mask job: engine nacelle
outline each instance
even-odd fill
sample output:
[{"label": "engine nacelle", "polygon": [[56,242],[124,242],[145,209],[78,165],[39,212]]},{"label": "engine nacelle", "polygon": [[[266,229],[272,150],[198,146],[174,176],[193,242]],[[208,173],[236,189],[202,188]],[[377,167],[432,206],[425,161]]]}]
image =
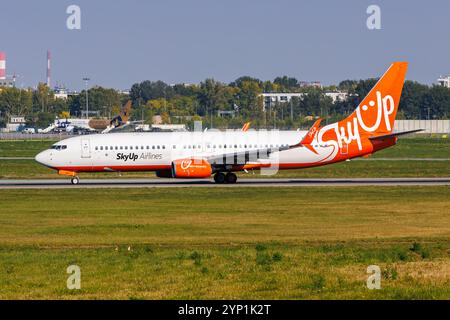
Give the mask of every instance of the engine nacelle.
[{"label": "engine nacelle", "polygon": [[195,159],[189,158],[187,159],[182,159],[176,160],[172,162],[172,176],[176,178],[207,178],[211,176],[212,172],[212,168],[208,161],[201,159]]}]

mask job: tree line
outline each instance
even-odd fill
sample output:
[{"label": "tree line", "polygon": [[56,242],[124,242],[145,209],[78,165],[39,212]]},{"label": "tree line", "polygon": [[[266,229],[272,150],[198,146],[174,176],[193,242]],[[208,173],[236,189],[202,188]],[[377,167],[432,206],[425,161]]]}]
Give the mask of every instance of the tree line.
[{"label": "tree line", "polygon": [[[88,89],[89,109],[96,112],[98,116],[110,118],[117,114],[124,103],[130,98],[133,103],[132,119],[151,123],[153,116],[159,115],[164,123],[186,123],[191,126],[194,120],[202,120],[205,126],[220,128],[239,128],[244,122],[251,121],[254,128],[294,128],[308,125],[313,117],[320,116],[327,122],[333,122],[342,119],[354,110],[364,96],[370,91],[378,79],[354,80],[345,80],[334,86],[320,88],[314,87],[302,87],[297,79],[285,76],[276,78],[272,81],[263,81],[247,76],[243,76],[228,84],[211,79],[207,79],[197,84],[183,84],[169,85],[161,81],[145,81],[133,84],[128,95],[120,93],[113,89],[96,86]],[[54,92],[41,82],[36,89],[0,88],[0,127],[4,125],[12,115],[25,116],[29,126],[45,127],[57,117],[80,117],[86,103],[86,92],[82,91],[77,95],[70,95],[67,100],[55,98]],[[436,85],[430,86],[411,81],[405,81],[397,119],[448,119],[450,108],[450,89]],[[270,109],[264,110],[263,93],[307,93],[301,98],[294,98],[288,103],[275,103]],[[330,91],[341,91],[348,92],[348,100],[334,102],[323,93]],[[219,116],[218,111],[231,111],[234,115]]]}]

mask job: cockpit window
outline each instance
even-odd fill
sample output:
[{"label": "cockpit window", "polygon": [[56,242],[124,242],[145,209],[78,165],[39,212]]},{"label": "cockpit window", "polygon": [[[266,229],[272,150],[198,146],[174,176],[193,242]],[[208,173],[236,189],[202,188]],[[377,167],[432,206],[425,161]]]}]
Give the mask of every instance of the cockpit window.
[{"label": "cockpit window", "polygon": [[54,145],[50,147],[52,148],[51,149],[59,150],[63,150],[67,149],[67,145]]}]

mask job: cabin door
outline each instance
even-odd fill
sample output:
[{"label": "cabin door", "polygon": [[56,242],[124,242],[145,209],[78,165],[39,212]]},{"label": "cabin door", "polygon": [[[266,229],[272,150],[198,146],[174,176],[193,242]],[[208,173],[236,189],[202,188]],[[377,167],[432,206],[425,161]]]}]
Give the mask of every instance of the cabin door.
[{"label": "cabin door", "polygon": [[84,158],[89,158],[91,157],[91,153],[90,142],[89,138],[84,138],[82,139],[81,140],[81,157]]}]

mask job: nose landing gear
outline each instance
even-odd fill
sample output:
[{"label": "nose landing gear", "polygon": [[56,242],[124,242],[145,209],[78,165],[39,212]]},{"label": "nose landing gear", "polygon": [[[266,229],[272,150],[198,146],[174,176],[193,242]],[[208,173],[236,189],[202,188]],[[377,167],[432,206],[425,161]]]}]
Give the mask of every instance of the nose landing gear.
[{"label": "nose landing gear", "polygon": [[237,179],[237,177],[235,173],[229,172],[225,174],[223,172],[219,172],[214,175],[214,179],[215,183],[219,184],[228,183],[226,184],[231,184],[236,183]]},{"label": "nose landing gear", "polygon": [[58,170],[58,174],[63,175],[64,175],[72,177],[71,179],[71,183],[74,185],[75,185],[79,184],[80,180],[78,176],[76,176],[77,172],[73,171],[63,170]]},{"label": "nose landing gear", "polygon": [[71,183],[74,185],[80,184],[79,183],[80,180],[78,176],[74,176],[71,180]]}]

